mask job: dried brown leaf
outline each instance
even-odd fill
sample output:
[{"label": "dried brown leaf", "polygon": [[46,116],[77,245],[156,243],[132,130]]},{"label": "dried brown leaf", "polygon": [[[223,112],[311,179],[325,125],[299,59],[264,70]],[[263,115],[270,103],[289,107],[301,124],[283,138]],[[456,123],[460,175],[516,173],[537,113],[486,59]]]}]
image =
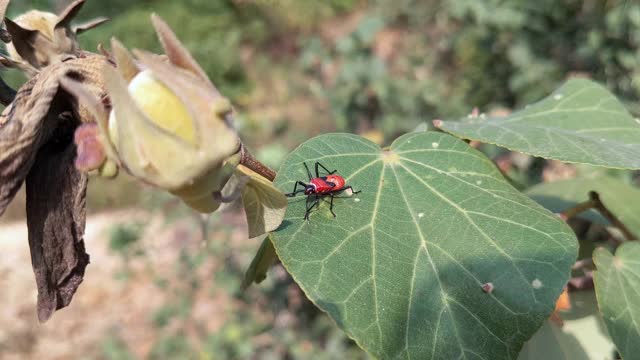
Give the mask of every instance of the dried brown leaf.
[{"label": "dried brown leaf", "polygon": [[59,80],[67,75],[87,85],[89,91],[103,94],[101,72],[94,70],[107,62],[102,56],[91,56],[49,66],[29,81],[18,91],[15,101],[0,115],[0,216],[21,185],[26,179],[27,207],[27,221],[32,262],[38,290],[38,319],[45,322],[56,310],[68,305],[81,281],[89,258],[84,249],[83,236],[85,221],[85,195],[88,178],[74,167],[76,148],[74,142],[74,132],[82,122],[91,121],[92,117],[85,118],[81,114],[85,113],[68,93],[59,86]]}]

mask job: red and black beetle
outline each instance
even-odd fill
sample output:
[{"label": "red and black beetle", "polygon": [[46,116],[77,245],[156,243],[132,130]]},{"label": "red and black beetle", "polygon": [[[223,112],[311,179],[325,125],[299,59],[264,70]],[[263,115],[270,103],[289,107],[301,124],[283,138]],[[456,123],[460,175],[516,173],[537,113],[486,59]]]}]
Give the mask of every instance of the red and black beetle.
[{"label": "red and black beetle", "polygon": [[[328,196],[331,198],[330,205],[331,214],[335,217],[337,217],[333,210],[333,200],[335,194],[350,189],[354,195],[361,192],[360,191],[356,191],[350,186],[345,186],[345,180],[342,176],[335,174],[337,170],[330,171],[324,166],[318,162],[315,163],[315,173],[316,177],[313,177],[306,163],[303,162],[307,172],[309,180],[308,184],[301,181],[297,181],[294,186],[293,192],[284,195],[288,197],[293,197],[300,193],[304,193],[310,200],[311,196],[315,197],[314,201],[309,205],[307,206],[304,218],[304,220],[308,220],[311,210],[316,206],[318,206],[320,199],[324,196]],[[321,168],[328,173],[326,176],[320,176],[319,172],[319,168]],[[302,186],[302,189],[298,190],[298,186]]]}]

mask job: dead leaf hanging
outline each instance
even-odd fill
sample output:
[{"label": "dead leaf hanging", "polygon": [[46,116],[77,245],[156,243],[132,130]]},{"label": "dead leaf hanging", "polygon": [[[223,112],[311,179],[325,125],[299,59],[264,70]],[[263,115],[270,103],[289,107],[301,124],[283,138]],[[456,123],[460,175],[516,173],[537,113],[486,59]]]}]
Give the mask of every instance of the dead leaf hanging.
[{"label": "dead leaf hanging", "polygon": [[99,18],[78,26],[72,26],[71,22],[77,15],[84,4],[86,0],[77,0],[69,5],[58,15],[47,12],[32,10],[17,17],[13,20],[6,18],[5,23],[12,42],[7,45],[8,59],[4,59],[4,65],[19,68],[30,77],[35,75],[39,70],[48,65],[60,62],[83,53],[78,43],[77,34],[95,27],[107,21],[107,18]]},{"label": "dead leaf hanging", "polygon": [[68,305],[82,280],[89,257],[85,251],[83,237],[85,222],[85,195],[88,177],[74,167],[76,152],[74,141],[74,132],[81,123],[94,120],[58,85],[61,78],[68,76],[83,83],[97,96],[104,96],[102,69],[108,61],[102,55],[74,59],[47,67],[20,88],[13,103],[8,106],[0,117],[0,216],[25,180],[27,196],[27,220],[32,263],[38,288],[38,317],[41,322],[46,321],[56,310]]}]

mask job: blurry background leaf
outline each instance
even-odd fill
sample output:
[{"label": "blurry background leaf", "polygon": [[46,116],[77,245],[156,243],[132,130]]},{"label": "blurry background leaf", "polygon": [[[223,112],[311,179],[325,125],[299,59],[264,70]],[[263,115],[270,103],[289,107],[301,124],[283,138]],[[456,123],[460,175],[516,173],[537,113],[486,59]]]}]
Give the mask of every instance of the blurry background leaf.
[{"label": "blurry background leaf", "polygon": [[534,336],[526,343],[519,355],[518,360],[536,360],[540,359],[561,360],[614,360],[615,348],[606,331],[603,321],[599,314],[594,290],[571,292],[571,310],[560,313],[565,325],[561,327],[547,320]]},{"label": "blurry background leaf", "polygon": [[475,117],[461,121],[444,121],[439,128],[461,137],[496,144],[511,150],[545,158],[617,168],[640,169],[640,124],[640,119],[634,119],[613,94],[600,85],[591,81],[576,78],[570,80],[551,95],[539,102],[506,117],[494,118]]},{"label": "blurry background leaf", "polygon": [[[627,184],[620,180],[605,176],[593,178],[577,178],[561,181],[543,183],[530,188],[526,192],[530,197],[553,212],[561,212],[579,203],[589,200],[589,191],[597,191],[601,200],[610,211],[615,215],[635,234],[640,235],[640,189]],[[596,210],[589,210],[577,216],[602,224],[609,225],[609,222],[605,219]]]},{"label": "blurry background leaf", "polygon": [[[283,225],[271,237],[282,262],[311,300],[327,313],[368,352],[380,358],[424,356],[426,350],[447,358],[458,358],[472,353],[479,357],[494,358],[514,357],[522,345],[542,324],[552,311],[566,281],[578,250],[573,232],[555,216],[511,187],[488,159],[462,141],[440,132],[409,133],[395,140],[387,152],[358,136],[337,134],[319,136],[303,144],[288,157],[277,176],[276,185],[283,191],[291,191],[296,180],[306,180],[306,172],[302,163],[320,161],[331,170],[336,169],[360,194],[334,200],[336,218],[330,215],[326,198],[308,221],[302,220],[308,202],[304,196],[291,199]],[[490,295],[481,290],[484,282],[492,282],[495,289]]]},{"label": "blurry background leaf", "polygon": [[597,269],[594,273],[594,281],[599,307],[608,330],[623,359],[634,359],[640,352],[640,302],[640,275],[640,244],[636,242],[627,242],[618,247],[614,256],[606,249],[602,248],[595,250],[593,258]]}]

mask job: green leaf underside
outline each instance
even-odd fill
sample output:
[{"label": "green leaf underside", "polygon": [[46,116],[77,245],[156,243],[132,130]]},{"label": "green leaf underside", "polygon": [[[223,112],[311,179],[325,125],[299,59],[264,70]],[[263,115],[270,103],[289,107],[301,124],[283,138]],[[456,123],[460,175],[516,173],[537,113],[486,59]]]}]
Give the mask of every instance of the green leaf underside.
[{"label": "green leaf underside", "polygon": [[246,272],[242,282],[241,287],[244,290],[248,288],[254,282],[258,284],[262,282],[266,278],[268,269],[275,261],[277,257],[269,236],[266,236],[263,241]]},{"label": "green leaf underside", "polygon": [[[315,161],[320,161],[330,170],[336,169],[359,193],[334,200],[337,218],[331,217],[328,201],[323,201],[319,210],[312,212],[309,223],[304,221],[305,197],[291,198],[283,224],[271,237],[282,262],[311,300],[330,315],[366,351],[378,358],[503,359],[515,358],[524,342],[536,331],[553,309],[577,254],[577,243],[571,230],[555,216],[507,184],[493,164],[485,157],[462,141],[443,133],[425,132],[405,135],[396,140],[387,152],[359,136],[343,134],[323,135],[304,143],[290,155],[281,168],[275,183],[282,191],[291,192],[296,180],[307,180],[303,160],[312,168]],[[495,286],[491,295],[480,288],[488,281]]]},{"label": "green leaf underside", "polygon": [[640,244],[636,242],[629,242],[619,246],[614,257],[607,249],[597,249],[594,253],[594,259],[597,269],[594,273],[594,280],[596,293],[600,310],[607,328],[623,359],[636,359],[640,351]]},{"label": "green leaf underside", "polygon": [[[610,211],[614,214],[636,235],[640,235],[640,194],[640,190],[614,178],[604,176],[595,178],[580,178],[540,184],[528,189],[526,193],[539,203],[554,212],[561,212],[589,199],[588,192],[593,190],[598,192],[601,200]],[[590,210],[577,216],[600,224],[609,225],[607,220],[594,210]]]},{"label": "green leaf underside", "polygon": [[506,117],[485,119],[482,117],[470,118],[463,121],[443,121],[441,129],[461,137],[498,145],[516,151],[540,157],[560,160],[567,162],[582,163],[612,168],[640,169],[640,119],[634,119],[618,100],[607,89],[589,80],[576,78],[570,80],[548,97],[539,102]]}]

